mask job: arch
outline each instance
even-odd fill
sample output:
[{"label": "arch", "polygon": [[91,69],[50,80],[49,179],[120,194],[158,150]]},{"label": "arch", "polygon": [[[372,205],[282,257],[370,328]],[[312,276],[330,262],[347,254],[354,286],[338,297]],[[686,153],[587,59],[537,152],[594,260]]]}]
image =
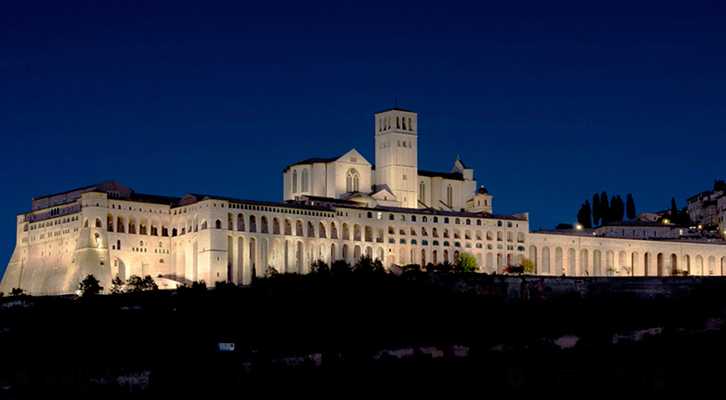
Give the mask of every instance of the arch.
[{"label": "arch", "polygon": [[250,215],[249,220],[249,232],[254,233],[258,232],[257,231],[257,227],[256,216],[254,215]]},{"label": "arch", "polygon": [[627,256],[625,251],[620,251],[618,255],[618,266],[617,264],[618,273],[619,275],[622,271],[626,275],[630,275],[631,266],[628,266],[627,260]]},{"label": "arch", "polygon": [[652,261],[652,256],[649,252],[645,252],[643,256],[643,276],[651,276],[652,274],[650,270],[650,265]]},{"label": "arch", "polygon": [[589,276],[591,275],[589,265],[589,251],[586,249],[582,249],[580,252],[580,275],[585,276]]},{"label": "arch", "polygon": [[722,276],[726,275],[726,256],[720,258],[720,275]]},{"label": "arch", "polygon": [[103,226],[102,227],[102,222],[100,218],[96,218],[95,221],[95,227],[98,228],[102,228]]},{"label": "arch", "polygon": [[220,219],[217,219],[215,222],[215,229],[222,229],[222,223]]},{"label": "arch", "polygon": [[112,232],[114,232],[114,219],[112,215],[108,213],[107,218],[107,223],[106,228],[107,226],[107,231]]},{"label": "arch", "polygon": [[330,253],[330,263],[332,264],[337,258],[336,251],[336,247],[335,243],[333,243],[331,244]]},{"label": "arch", "polygon": [[360,259],[361,255],[361,248],[359,245],[355,245],[354,248],[353,256],[354,262],[356,262]]},{"label": "arch", "polygon": [[361,229],[360,225],[356,224],[354,224],[353,229],[353,240],[356,241],[360,241],[361,239]]},{"label": "arch", "polygon": [[358,172],[355,168],[350,168],[346,174],[346,192],[359,192],[359,185],[360,177]]},{"label": "arch", "polygon": [[438,264],[438,250],[436,249],[435,248],[432,252],[432,262],[434,265]]},{"label": "arch", "polygon": [[342,228],[342,239],[345,240],[350,240],[350,235],[349,228],[347,223],[343,223]]},{"label": "arch", "polygon": [[367,242],[372,242],[373,240],[373,234],[372,227],[368,226],[365,226],[364,229],[364,240]]},{"label": "arch", "polygon": [[573,276],[577,276],[576,255],[576,251],[574,248],[572,248],[568,249],[567,274],[568,275]]},{"label": "arch", "polygon": [[134,218],[129,218],[128,233],[131,234],[136,234],[136,223]]},{"label": "arch", "polygon": [[[535,272],[537,271],[538,261],[538,250],[536,246],[532,245],[531,245],[529,249],[529,257],[535,267]],[[487,231],[487,235],[491,234]]]},{"label": "arch", "polygon": [[615,258],[614,253],[611,249],[606,252],[605,259],[605,272],[604,270],[605,275],[610,276],[617,274],[617,270],[615,264]]},{"label": "arch", "polygon": [[289,219],[285,219],[284,222],[284,234],[287,235],[291,236],[292,234],[292,224],[290,220]]},{"label": "arch", "polygon": [[245,222],[244,215],[242,214],[238,214],[237,217],[237,230],[240,231],[245,231]]},{"label": "arch", "polygon": [[303,261],[304,253],[303,244],[301,241],[297,241],[296,243],[295,260],[296,272],[300,274],[304,273],[303,272]]},{"label": "arch", "polygon": [[594,276],[599,276],[603,275],[602,266],[602,254],[600,250],[593,250],[592,274]]},{"label": "arch", "polygon": [[677,275],[679,274],[678,263],[677,255],[673,253],[670,256],[670,274],[673,275]]},{"label": "arch", "polygon": [[715,273],[716,264],[716,260],[714,256],[709,256],[708,259],[708,275],[714,275]]},{"label": "arch", "polygon": [[542,250],[542,260],[541,264],[542,266],[541,270],[542,274],[549,274],[553,271],[550,270],[550,251],[549,247],[543,247]]},{"label": "arch", "polygon": [[448,249],[444,249],[443,251],[443,255],[444,263],[448,263],[451,262],[449,258],[449,253]]},{"label": "arch", "polygon": [[337,231],[336,224],[335,222],[331,222],[330,227],[330,238],[333,239],[338,239],[338,235]]},{"label": "arch", "polygon": [[[260,233],[266,234],[269,233],[268,225],[268,221],[267,217],[263,215],[260,219]],[[265,268],[268,266],[264,265],[262,266]]]},{"label": "arch", "polygon": [[310,221],[308,221],[307,224],[307,237],[315,238],[315,229],[313,223]]},{"label": "arch", "polygon": [[172,237],[176,237],[178,234],[177,228],[173,228],[172,231]]},{"label": "arch", "polygon": [[228,213],[227,216],[227,229],[231,231],[234,230],[234,222],[232,213]]},{"label": "arch", "polygon": [[326,233],[326,229],[324,224],[321,220],[321,222],[319,222],[318,233],[318,237],[321,238],[325,238],[327,237]]},{"label": "arch", "polygon": [[490,273],[495,271],[497,269],[496,268],[494,264],[494,257],[492,253],[488,252],[485,256],[485,264],[487,269]]},{"label": "arch", "polygon": [[656,258],[656,275],[659,276],[664,276],[665,272],[665,264],[664,257],[663,253],[657,253]]},{"label": "arch", "polygon": [[686,254],[683,258],[683,270],[685,271],[686,275],[690,275],[691,273],[691,259],[690,255]]},{"label": "arch", "polygon": [[563,249],[560,247],[556,247],[555,252],[555,261],[553,274],[557,275],[564,274],[565,274],[564,261]]},{"label": "arch", "polygon": [[341,257],[344,261],[349,262],[349,253],[348,246],[347,244],[343,244],[342,248],[342,252]]},{"label": "arch", "polygon": [[119,233],[125,233],[125,222],[123,217],[119,216],[117,217],[116,232]]},{"label": "arch", "polygon": [[703,258],[701,255],[697,255],[695,259],[695,263],[694,274],[699,276],[703,276],[704,275],[704,271]]},{"label": "arch", "polygon": [[273,221],[272,225],[273,225],[272,233],[278,235],[280,234],[280,225],[279,221],[277,217],[273,217]]},{"label": "arch", "polygon": [[[420,252],[420,266],[425,268],[427,259],[426,256],[426,251],[425,249],[421,249]],[[382,252],[382,247],[381,250]]]},{"label": "arch", "polygon": [[201,227],[200,229],[205,230],[208,228],[207,223],[207,221],[206,220],[202,220]]},{"label": "arch", "polygon": [[636,251],[631,254],[631,268],[630,275],[633,276],[642,276],[643,274],[642,268],[639,261],[639,255]]},{"label": "arch", "polygon": [[295,235],[300,237],[304,236],[302,220],[297,220],[296,222],[295,231]]}]

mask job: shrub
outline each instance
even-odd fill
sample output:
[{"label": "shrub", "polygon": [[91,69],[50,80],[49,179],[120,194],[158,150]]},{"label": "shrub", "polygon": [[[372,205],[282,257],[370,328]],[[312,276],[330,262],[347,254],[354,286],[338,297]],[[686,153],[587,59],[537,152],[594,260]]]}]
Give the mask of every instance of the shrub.
[{"label": "shrub", "polygon": [[102,292],[103,288],[100,284],[99,280],[92,275],[93,274],[88,274],[79,284],[79,289],[82,297],[88,297],[96,295]]}]

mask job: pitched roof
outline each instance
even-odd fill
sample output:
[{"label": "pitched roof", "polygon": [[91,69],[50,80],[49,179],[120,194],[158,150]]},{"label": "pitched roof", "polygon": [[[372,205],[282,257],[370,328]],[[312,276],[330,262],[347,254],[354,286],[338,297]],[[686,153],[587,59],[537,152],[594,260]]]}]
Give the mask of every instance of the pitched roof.
[{"label": "pitched roof", "polygon": [[446,179],[457,180],[464,180],[463,175],[459,172],[440,172],[424,170],[418,170],[418,175],[420,176],[437,177],[441,177]]},{"label": "pitched roof", "polygon": [[338,155],[338,156],[326,158],[314,157],[295,162],[286,166],[283,170],[283,172],[287,171],[291,167],[298,165],[302,165],[318,163],[330,163],[336,161],[344,155]]}]

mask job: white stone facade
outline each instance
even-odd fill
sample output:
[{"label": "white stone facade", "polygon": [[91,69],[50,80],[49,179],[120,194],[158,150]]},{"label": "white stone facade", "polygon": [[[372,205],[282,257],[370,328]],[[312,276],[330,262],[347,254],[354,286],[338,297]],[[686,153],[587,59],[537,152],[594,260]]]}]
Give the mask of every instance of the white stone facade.
[{"label": "white stone facade", "polygon": [[395,109],[375,114],[376,167],[372,165],[355,149],[337,157],[308,159],[285,167],[283,174],[283,202],[262,202],[199,194],[171,197],[138,193],[116,182],[107,182],[33,199],[31,210],[16,217],[17,242],[0,285],[1,293],[18,287],[32,294],[73,293],[87,273],[95,275],[107,289],[116,275],[125,280],[133,274],[183,282],[203,280],[210,284],[220,281],[248,284],[254,276],[263,276],[271,267],[279,272],[306,273],[315,260],[329,262],[342,259],[352,263],[364,254],[381,261],[385,266],[453,262],[460,251],[475,256],[480,272],[503,272],[507,266],[518,265],[527,257],[536,263],[536,273],[546,275],[605,276],[665,276],[686,270],[690,275],[723,275],[726,261],[726,246],[723,241],[699,242],[672,239],[654,240],[603,237],[581,232],[530,233],[527,214],[494,216],[491,195],[484,187],[477,188],[473,170],[457,158],[450,173],[418,170],[417,157],[418,115],[407,110]]}]

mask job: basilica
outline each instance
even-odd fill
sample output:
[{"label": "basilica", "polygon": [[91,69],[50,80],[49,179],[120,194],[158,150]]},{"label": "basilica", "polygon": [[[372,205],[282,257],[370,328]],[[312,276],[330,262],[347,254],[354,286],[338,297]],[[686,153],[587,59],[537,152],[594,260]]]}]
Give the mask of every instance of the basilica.
[{"label": "basilica", "polygon": [[431,171],[418,168],[418,117],[415,112],[397,107],[374,114],[375,165],[354,149],[333,157],[309,158],[286,165],[282,171],[282,199],[278,202],[247,200],[211,194],[188,193],[179,197],[140,193],[119,182],[109,181],[33,198],[30,210],[16,215],[16,244],[0,286],[0,292],[8,293],[15,287],[35,295],[74,293],[83,277],[92,273],[107,289],[112,279],[151,275],[163,287],[174,288],[177,284],[198,281],[249,284],[253,276],[263,276],[273,270],[283,273],[307,273],[314,261],[345,260],[352,263],[364,255],[381,261],[386,268],[411,264],[454,262],[462,251],[475,256],[480,273],[502,273],[528,259],[535,265],[535,274],[575,276],[619,276],[724,275],[726,271],[726,245],[721,241],[685,240],[677,234],[656,237],[664,226],[635,225],[608,228],[606,232],[579,230],[530,232],[528,214],[495,215],[492,194],[475,180],[475,171],[457,157],[449,171]]}]

